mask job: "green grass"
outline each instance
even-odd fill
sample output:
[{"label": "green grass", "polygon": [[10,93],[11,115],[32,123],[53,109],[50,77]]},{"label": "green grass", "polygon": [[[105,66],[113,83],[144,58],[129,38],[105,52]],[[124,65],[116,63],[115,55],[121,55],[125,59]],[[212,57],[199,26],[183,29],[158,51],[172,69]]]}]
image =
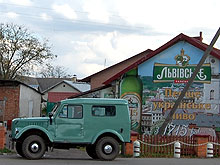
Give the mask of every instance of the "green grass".
[{"label": "green grass", "polygon": [[5,153],[12,153],[14,152],[6,148],[2,149],[0,149],[0,154]]}]

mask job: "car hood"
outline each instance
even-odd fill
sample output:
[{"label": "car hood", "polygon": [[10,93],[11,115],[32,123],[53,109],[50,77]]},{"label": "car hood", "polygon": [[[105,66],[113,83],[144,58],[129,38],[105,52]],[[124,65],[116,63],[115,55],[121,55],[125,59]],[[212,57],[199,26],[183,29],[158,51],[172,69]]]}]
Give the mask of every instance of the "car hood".
[{"label": "car hood", "polygon": [[45,127],[47,127],[49,120],[50,120],[49,117],[33,117],[31,118],[17,118],[12,121],[12,126],[15,127],[25,127],[31,125],[37,125]]}]

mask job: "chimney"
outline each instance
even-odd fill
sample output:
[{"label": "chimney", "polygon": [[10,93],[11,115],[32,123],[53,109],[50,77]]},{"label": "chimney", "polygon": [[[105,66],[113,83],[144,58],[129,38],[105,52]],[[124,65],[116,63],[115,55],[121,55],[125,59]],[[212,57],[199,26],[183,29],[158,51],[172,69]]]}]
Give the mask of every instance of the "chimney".
[{"label": "chimney", "polygon": [[77,82],[77,77],[78,76],[74,75],[73,76],[71,79],[71,81],[76,82]]},{"label": "chimney", "polygon": [[203,39],[202,36],[202,31],[200,31],[200,36],[199,36],[201,43]]},{"label": "chimney", "polygon": [[202,42],[203,38],[202,37],[202,31],[201,33],[200,31],[199,36],[195,37],[192,37]]}]

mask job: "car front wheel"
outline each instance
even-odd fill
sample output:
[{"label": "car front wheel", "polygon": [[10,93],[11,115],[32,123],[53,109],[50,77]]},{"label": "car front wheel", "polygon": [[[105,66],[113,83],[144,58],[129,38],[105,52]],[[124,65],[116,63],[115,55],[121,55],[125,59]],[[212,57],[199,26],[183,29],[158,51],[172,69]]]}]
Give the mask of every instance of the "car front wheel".
[{"label": "car front wheel", "polygon": [[39,136],[37,135],[30,135],[32,136],[28,136],[24,141],[22,145],[22,151],[24,155],[27,159],[39,159],[44,155],[46,148],[44,140]]},{"label": "car front wheel", "polygon": [[23,157],[25,157],[22,150],[22,143],[20,142],[16,142],[16,150],[19,155]]}]

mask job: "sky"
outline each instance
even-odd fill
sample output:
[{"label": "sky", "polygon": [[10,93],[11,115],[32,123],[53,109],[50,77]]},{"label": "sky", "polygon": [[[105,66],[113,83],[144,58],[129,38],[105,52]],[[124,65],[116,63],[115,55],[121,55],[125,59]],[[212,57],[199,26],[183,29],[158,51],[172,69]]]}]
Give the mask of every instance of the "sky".
[{"label": "sky", "polygon": [[[220,26],[219,15],[220,1],[218,0],[162,0],[0,0],[0,23],[12,23],[25,26],[32,32],[42,39],[48,39],[53,53],[58,57],[52,61],[53,65],[64,66],[69,74],[76,75],[78,79],[84,78],[117,63],[122,61],[148,49],[154,50],[161,46],[182,32],[190,37],[199,36],[200,30],[203,34],[203,42],[209,44]],[[216,48],[220,48],[220,38],[215,45]]]}]

